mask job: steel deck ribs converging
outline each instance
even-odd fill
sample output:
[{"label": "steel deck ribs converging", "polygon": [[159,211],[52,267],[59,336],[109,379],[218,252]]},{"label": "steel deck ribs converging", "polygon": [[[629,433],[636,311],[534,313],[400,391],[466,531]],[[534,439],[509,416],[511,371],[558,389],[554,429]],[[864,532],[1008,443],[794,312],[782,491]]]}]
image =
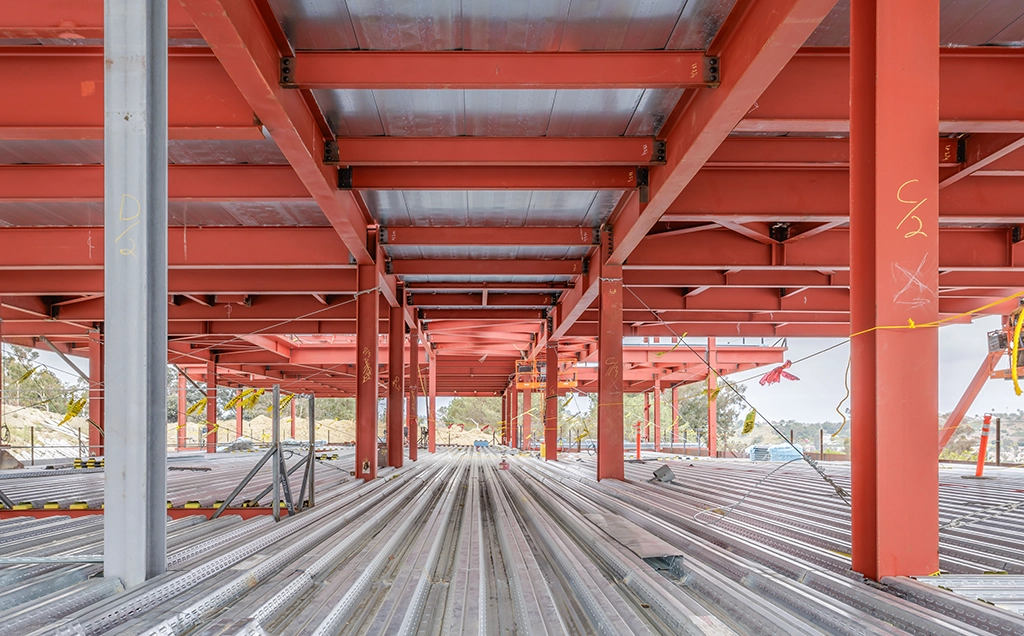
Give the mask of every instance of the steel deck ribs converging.
[{"label": "steel deck ribs converging", "polygon": [[[515,633],[538,634],[1017,634],[1023,629],[1024,549],[1010,539],[1022,513],[1013,509],[988,519],[971,518],[981,499],[991,508],[1016,500],[1024,479],[1018,469],[1003,469],[995,482],[965,482],[955,470],[943,471],[942,522],[960,519],[962,525],[942,531],[943,577],[886,579],[884,588],[870,587],[849,569],[849,512],[806,465],[788,466],[763,479],[778,466],[662,457],[676,474],[674,482],[652,484],[649,477],[660,461],[629,465],[626,483],[592,481],[590,456],[551,463],[526,455],[508,455],[509,470],[500,470],[498,452],[444,449],[435,457],[368,484],[347,480],[323,487],[317,507],[274,525],[268,516],[251,519],[189,517],[169,522],[168,572],[125,594],[116,584],[88,578],[100,565],[5,566],[0,574],[0,634],[280,634]],[[5,558],[95,551],[95,521],[63,518],[6,520],[0,526]],[[248,456],[206,462],[216,470],[256,459]],[[848,485],[845,466],[828,466],[839,484]],[[209,485],[198,498],[214,498],[222,489]],[[939,590],[937,586],[952,586],[962,597]],[[997,607],[975,604],[976,597]],[[43,492],[55,498],[55,485]],[[753,488],[739,506],[730,507]]]}]

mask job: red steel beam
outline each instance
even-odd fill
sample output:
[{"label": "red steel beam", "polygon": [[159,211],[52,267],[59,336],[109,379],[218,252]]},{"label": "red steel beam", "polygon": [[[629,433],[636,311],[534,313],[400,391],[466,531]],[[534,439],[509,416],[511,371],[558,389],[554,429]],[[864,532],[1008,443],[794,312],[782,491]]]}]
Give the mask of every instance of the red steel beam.
[{"label": "red steel beam", "polygon": [[953,170],[948,171],[939,183],[940,190],[949,186],[972,174],[980,171],[1024,146],[1024,135],[1017,133],[1005,133],[1003,134],[975,134],[966,139],[965,146],[965,162]]},{"label": "red steel beam", "polygon": [[[673,223],[702,224],[724,220],[736,223],[769,222],[844,222],[848,220],[849,180],[846,169],[812,170],[789,168],[768,169],[744,168],[719,169],[705,168],[694,177],[684,195],[671,204],[661,220],[670,231]],[[226,165],[169,165],[169,198],[181,201],[274,201],[309,200],[309,193],[290,166]],[[984,223],[1013,223],[1019,220],[1019,201],[1024,190],[1024,172],[1001,170],[999,178],[968,178],[940,191],[940,221],[944,224]],[[102,197],[102,166],[9,165],[0,167],[0,201],[100,201]],[[550,240],[535,228],[501,228],[525,244],[586,244],[588,229],[552,228]],[[426,244],[451,244],[442,229],[392,227],[399,242],[417,241],[416,235],[423,230]],[[453,228],[454,238],[464,232],[465,240],[492,244],[503,236],[492,228]],[[450,182],[441,177],[431,187],[452,187],[461,177],[456,174]],[[479,174],[473,167],[462,173],[471,178]],[[570,168],[586,174],[591,168]],[[989,170],[980,170],[974,174],[989,174]],[[1005,160],[989,165],[1000,166]]]},{"label": "red steel beam", "polygon": [[[0,84],[8,88],[0,93],[0,139],[103,139],[103,47],[37,47],[0,47]],[[255,118],[252,110],[215,57],[207,49],[173,48],[169,51],[168,70],[168,135],[170,139],[263,139],[262,126]],[[3,6],[12,0],[4,0],[0,5],[0,22],[9,20]],[[36,3],[15,3],[27,7]],[[24,13],[24,7],[14,13]]]},{"label": "red steel beam", "polygon": [[[334,296],[355,293],[355,270],[296,268],[270,269],[172,269],[168,271],[169,294],[174,295],[214,295],[237,294],[253,295],[264,294],[298,295],[315,294],[333,302]],[[88,270],[48,269],[22,270],[15,275],[0,275],[0,295],[77,296],[101,296],[104,288],[103,271],[98,269]]]},{"label": "red steel beam", "polygon": [[319,89],[503,89],[697,88],[716,84],[718,79],[717,60],[708,60],[701,51],[533,51],[511,52],[485,51],[367,51],[298,52],[285,67],[291,72],[282,71],[282,83],[294,88]]},{"label": "red steel beam", "polygon": [[[314,267],[330,269],[351,270],[346,247],[330,228],[267,227],[229,228],[184,228],[172,227],[168,235],[168,261],[171,269],[201,269],[212,275],[211,267],[263,270]],[[103,251],[97,247],[103,244],[103,228],[62,228],[0,228],[0,269],[101,269],[103,265]]]},{"label": "red steel beam", "polygon": [[[814,47],[800,51],[757,100],[757,108],[748,113],[736,126],[736,132],[788,132],[848,133],[849,129],[850,106],[849,93],[850,64],[849,49]],[[939,132],[943,134],[968,133],[1024,133],[1024,125],[1017,106],[1024,98],[1024,87],[1017,84],[1006,85],[1005,78],[1020,75],[1024,70],[1024,56],[1019,49],[1000,47],[940,49]],[[728,74],[730,65],[723,59],[723,68]],[[970,91],[963,90],[963,86],[972,86]]]},{"label": "red steel beam", "polygon": [[636,167],[612,166],[484,166],[357,166],[341,172],[342,186],[358,190],[623,190],[637,187],[637,171]]},{"label": "red steel beam", "polygon": [[366,232],[369,220],[356,194],[337,190],[337,169],[324,164],[325,141],[318,123],[301,93],[280,88],[281,52],[259,9],[252,2],[235,2],[228,0],[182,0],[189,15],[229,75],[270,133],[275,142],[358,263],[368,265],[373,263],[375,255],[366,248]]},{"label": "red steel beam", "polygon": [[761,94],[791,59],[806,39],[833,7],[835,0],[772,0],[744,3],[734,8],[712,44],[711,54],[720,56],[724,72],[721,85],[714,90],[698,92],[681,111],[677,120],[687,124],[671,126],[667,134],[667,165],[652,167],[650,173],[650,196],[646,206],[636,215],[622,215],[614,221],[615,244],[608,263],[621,265],[658,221],[714,152],[749,111]]},{"label": "red steel beam", "polygon": [[480,275],[531,276],[570,276],[582,272],[582,261],[578,260],[498,259],[494,260],[474,259],[430,259],[414,260],[403,259],[391,261],[391,271],[397,275],[437,275],[460,276]]},{"label": "red steel beam", "polygon": [[[730,137],[721,144],[704,166],[711,168],[750,169],[787,169],[791,168],[810,169],[840,169],[849,167],[849,140],[845,138],[799,137]],[[937,156],[940,167],[954,168],[958,166],[963,139],[939,138]]]},{"label": "red steel beam", "polygon": [[428,309],[423,310],[422,320],[477,320],[500,321],[539,321],[543,319],[545,312],[540,310],[484,308],[475,310],[466,309],[462,310]]},{"label": "red steel beam", "polygon": [[[851,232],[846,228],[835,228],[805,240],[779,246],[764,245],[727,230],[714,230],[682,237],[667,244],[654,240],[645,241],[641,249],[636,252],[624,268],[628,270],[674,270],[687,269],[727,271],[749,269],[801,270],[834,271],[848,268],[850,263],[849,241]],[[944,228],[935,234],[940,237],[939,266],[943,271],[999,270],[1024,266],[1024,244],[1012,243],[1012,230],[1008,228]],[[780,259],[777,247],[783,247]]]},{"label": "red steel beam", "polygon": [[[66,39],[70,40],[93,39],[103,39],[103,0],[35,0],[29,3],[18,0],[0,0],[0,39]],[[175,2],[168,2],[168,36],[170,40],[181,39],[197,39],[201,37],[181,5]]]},{"label": "red steel beam", "polygon": [[[168,169],[168,198],[175,201],[214,202],[309,200],[309,192],[289,165],[170,165]],[[63,201],[103,201],[103,165],[5,165],[0,167],[0,201],[52,202]]]},{"label": "red steel beam", "polygon": [[649,137],[457,137],[345,137],[337,144],[339,164],[353,166],[376,165],[380,166],[439,165],[463,166],[470,165],[639,165],[664,161],[662,147]]},{"label": "red steel beam", "polygon": [[399,227],[381,227],[380,235],[383,245],[399,246],[415,245],[524,246],[590,246],[595,244],[595,229],[583,227],[471,227],[466,226],[452,227],[429,226]]},{"label": "red steel beam", "polygon": [[485,297],[481,294],[453,293],[432,293],[430,294],[414,294],[412,306],[416,308],[443,307],[539,307],[543,308],[552,305],[552,296],[548,294],[506,294],[490,293]]},{"label": "red steel beam", "polygon": [[[756,169],[706,169],[697,175],[686,189],[686,193],[671,204],[661,220],[665,223],[706,223],[724,219],[739,223],[763,222],[844,222],[849,220],[849,175],[846,170]],[[985,223],[1012,223],[1019,220],[1019,201],[1024,189],[1024,178],[1020,176],[1004,176],[999,178],[969,178],[941,190],[939,196],[940,222],[944,224]]]}]

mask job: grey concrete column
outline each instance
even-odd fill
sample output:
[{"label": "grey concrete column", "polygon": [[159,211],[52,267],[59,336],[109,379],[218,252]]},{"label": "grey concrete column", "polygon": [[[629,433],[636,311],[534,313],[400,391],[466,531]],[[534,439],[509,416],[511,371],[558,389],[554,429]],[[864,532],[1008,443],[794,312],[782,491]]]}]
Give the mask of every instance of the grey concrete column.
[{"label": "grey concrete column", "polygon": [[104,136],[105,379],[104,388],[106,473],[104,531],[104,576],[121,578],[128,588],[166,571],[166,449],[167,297],[167,0],[104,0],[105,113]]}]

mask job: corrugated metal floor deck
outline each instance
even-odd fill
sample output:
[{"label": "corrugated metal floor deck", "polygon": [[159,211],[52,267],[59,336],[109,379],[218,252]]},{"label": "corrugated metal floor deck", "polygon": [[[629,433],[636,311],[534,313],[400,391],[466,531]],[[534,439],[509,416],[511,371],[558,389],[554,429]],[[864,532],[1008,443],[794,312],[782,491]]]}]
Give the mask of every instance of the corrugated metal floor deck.
[{"label": "corrugated metal floor deck", "polygon": [[[127,592],[99,576],[100,564],[0,566],[0,634],[512,634],[942,634],[1024,634],[1019,577],[990,571],[1024,573],[1018,498],[1024,482],[1019,470],[1003,470],[994,481],[963,481],[958,470],[942,471],[942,565],[949,575],[924,579],[886,579],[883,585],[867,584],[849,570],[849,515],[844,503],[807,465],[791,464],[764,478],[779,466],[732,461],[666,459],[627,465],[627,482],[595,482],[593,457],[565,454],[557,465],[524,455],[508,455],[509,470],[501,470],[498,450],[446,449],[366,484],[318,467],[317,506],[276,524],[269,518],[186,518],[169,522],[169,572]],[[86,519],[7,520],[0,523],[0,542],[5,556],[95,554],[102,532],[99,517]],[[218,499],[235,484],[226,479],[206,482],[191,499]],[[242,474],[257,455],[209,460],[214,467],[235,465]],[[653,469],[666,462],[677,476],[672,483],[650,483]],[[840,486],[848,489],[848,467],[829,464],[825,468]],[[74,481],[97,480],[91,474],[66,479],[65,489]]]}]

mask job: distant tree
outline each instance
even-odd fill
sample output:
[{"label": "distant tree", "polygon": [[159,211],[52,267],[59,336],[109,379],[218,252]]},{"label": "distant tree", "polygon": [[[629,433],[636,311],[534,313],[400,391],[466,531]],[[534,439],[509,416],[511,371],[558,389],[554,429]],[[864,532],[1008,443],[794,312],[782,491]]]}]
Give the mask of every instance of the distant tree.
[{"label": "distant tree", "polygon": [[496,429],[502,420],[501,409],[501,398],[455,397],[450,401],[448,405],[439,409],[437,415],[439,425],[444,426],[462,425],[468,428],[474,428],[486,426]]},{"label": "distant tree", "polygon": [[72,399],[82,397],[87,387],[82,380],[64,382],[52,371],[39,362],[39,351],[15,345],[5,345],[3,353],[3,397],[6,404],[24,407],[32,407],[58,414],[65,414],[69,403]]}]

